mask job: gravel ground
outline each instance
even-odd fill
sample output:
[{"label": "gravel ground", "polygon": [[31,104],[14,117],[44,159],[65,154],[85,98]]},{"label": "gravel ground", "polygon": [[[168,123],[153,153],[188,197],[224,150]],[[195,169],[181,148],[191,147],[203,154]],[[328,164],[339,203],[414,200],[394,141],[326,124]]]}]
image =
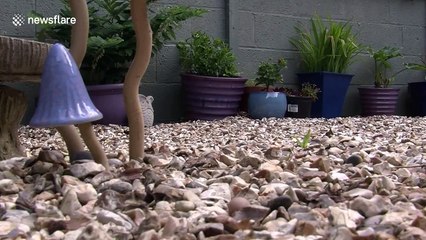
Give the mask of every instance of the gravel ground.
[{"label": "gravel ground", "polygon": [[55,129],[33,129],[25,126],[20,129],[20,137],[28,157],[11,159],[0,162],[0,238],[65,239],[318,239],[426,239],[426,171],[424,127],[426,118],[388,117],[376,117],[363,118],[309,119],[272,119],[254,120],[243,117],[233,117],[211,122],[200,121],[170,124],[159,124],[146,129],[146,156],[142,161],[128,160],[128,128],[116,126],[94,126],[108,155],[112,169],[112,173],[105,173],[103,167],[89,160],[81,160],[70,165],[63,143]]}]

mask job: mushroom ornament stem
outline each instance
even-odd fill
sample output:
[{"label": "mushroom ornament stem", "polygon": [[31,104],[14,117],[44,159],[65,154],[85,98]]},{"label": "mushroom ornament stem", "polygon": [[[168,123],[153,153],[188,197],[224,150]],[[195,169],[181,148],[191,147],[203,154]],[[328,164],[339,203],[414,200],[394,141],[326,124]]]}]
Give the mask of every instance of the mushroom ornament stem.
[{"label": "mushroom ornament stem", "polygon": [[[84,146],[81,140],[82,137],[84,141],[96,162],[102,164],[109,172],[109,166],[107,158],[102,147],[95,134],[91,123],[83,123],[77,125],[81,134],[81,138],[80,137],[76,128],[72,125],[59,126],[57,129],[60,133],[66,144],[71,158],[79,153],[84,151]],[[73,16],[77,19],[76,23],[72,26],[70,46],[70,52],[79,68],[86,53],[89,28],[89,18],[86,0],[70,0],[70,6]]]},{"label": "mushroom ornament stem", "polygon": [[124,86],[124,97],[129,126],[129,155],[130,159],[142,159],[144,156],[144,122],[143,115],[139,99],[139,90],[140,82],[147,68],[151,57],[152,45],[152,32],[148,16],[147,5],[147,0],[131,0],[131,15],[136,38],[136,50],[134,58],[125,77]]}]

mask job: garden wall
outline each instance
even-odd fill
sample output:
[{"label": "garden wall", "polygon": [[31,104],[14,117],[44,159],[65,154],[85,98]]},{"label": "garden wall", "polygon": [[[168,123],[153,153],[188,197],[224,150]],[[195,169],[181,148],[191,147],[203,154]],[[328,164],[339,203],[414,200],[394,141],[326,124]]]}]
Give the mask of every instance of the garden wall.
[{"label": "garden wall", "polygon": [[[387,45],[401,48],[405,58],[394,64],[397,71],[402,62],[416,61],[426,53],[426,1],[422,0],[295,0],[168,0],[160,0],[158,7],[179,3],[210,10],[204,17],[191,20],[184,24],[178,35],[179,41],[188,37],[192,31],[203,30],[212,35],[227,40],[237,55],[239,69],[244,77],[253,78],[259,62],[271,58],[285,57],[289,63],[288,69],[284,72],[285,82],[289,85],[297,85],[296,73],[299,68],[298,54],[289,43],[288,39],[295,34],[294,27],[298,22],[307,23],[310,17],[316,14],[336,20],[343,21],[349,20],[362,43],[377,48]],[[181,104],[180,68],[174,43],[170,43],[158,54],[152,60],[141,87],[142,93],[154,96],[154,105],[156,122],[169,122],[181,120],[182,112]],[[20,27],[13,26],[11,19],[15,13],[26,14],[32,10],[36,10],[48,16],[57,14],[60,7],[60,0],[23,0],[19,1],[3,0],[0,4],[0,34],[23,37],[33,38],[36,30],[34,26],[25,25]],[[346,98],[343,115],[348,116],[360,114],[359,100],[357,86],[372,84],[372,60],[364,53],[357,57],[356,61],[347,72],[355,75]],[[424,79],[425,73],[407,71],[397,76],[394,84],[402,88],[397,114],[406,115],[406,83]],[[37,91],[37,84],[11,84],[27,92],[30,106],[26,119],[31,116]]]}]

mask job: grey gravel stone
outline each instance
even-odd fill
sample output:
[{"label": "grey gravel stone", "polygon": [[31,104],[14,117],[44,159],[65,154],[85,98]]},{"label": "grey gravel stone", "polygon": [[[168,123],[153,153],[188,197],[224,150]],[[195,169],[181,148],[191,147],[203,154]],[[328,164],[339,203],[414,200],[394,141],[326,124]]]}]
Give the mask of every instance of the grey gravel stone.
[{"label": "grey gravel stone", "polygon": [[[128,160],[128,127],[94,125],[99,138],[106,139],[102,143],[111,164],[111,173],[105,173],[103,167],[91,160],[77,160],[69,164],[65,144],[54,129],[20,128],[20,139],[29,158],[14,158],[0,162],[0,188],[0,228],[0,238],[12,239],[29,235],[33,239],[258,239],[322,239],[326,236],[332,239],[419,239],[425,238],[426,220],[424,209],[426,205],[426,179],[424,154],[426,142],[420,129],[426,128],[426,119],[391,116],[379,116],[364,118],[306,119],[270,119],[254,120],[238,116],[216,121],[199,121],[155,125],[146,129],[145,149],[148,155],[145,161]],[[309,129],[311,133],[309,148],[303,150],[297,143]],[[44,158],[35,160],[47,138],[53,152],[43,149]],[[65,158],[53,156],[65,153]]]}]

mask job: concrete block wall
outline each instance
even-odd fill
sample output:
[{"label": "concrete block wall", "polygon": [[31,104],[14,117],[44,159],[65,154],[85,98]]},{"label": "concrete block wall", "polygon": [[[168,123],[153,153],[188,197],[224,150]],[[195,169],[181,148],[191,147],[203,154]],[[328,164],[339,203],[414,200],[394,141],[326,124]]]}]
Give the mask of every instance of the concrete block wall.
[{"label": "concrete block wall", "polygon": [[[290,37],[295,36],[294,26],[300,23],[307,24],[310,18],[315,14],[338,21],[350,21],[362,44],[378,48],[386,45],[401,48],[405,58],[395,61],[395,71],[404,62],[413,62],[426,55],[426,2],[421,0],[305,0],[161,0],[154,6],[157,8],[175,4],[180,4],[203,8],[210,11],[201,18],[190,19],[177,34],[177,41],[188,38],[192,31],[202,30],[215,37],[219,37],[229,42],[238,59],[238,66],[242,75],[249,78],[254,78],[259,61],[284,57],[288,60],[289,66],[283,73],[287,85],[293,86],[297,85],[296,73],[300,71],[299,66],[300,60],[298,54],[288,41]],[[147,74],[143,78],[140,91],[144,94],[154,96],[155,122],[171,122],[180,121],[182,117],[180,71],[177,48],[174,41],[167,44],[162,51],[152,58]],[[51,17],[58,13],[61,5],[59,0],[2,0],[0,4],[0,34],[31,38],[35,36],[36,26],[14,27],[11,22],[14,13],[28,14],[32,9]],[[347,72],[355,75],[346,98],[343,115],[348,116],[360,114],[359,100],[357,87],[363,85],[371,85],[373,81],[373,63],[366,53],[361,53]],[[397,114],[406,114],[406,82],[422,81],[426,73],[410,71],[406,71],[398,76],[394,84],[402,89]],[[36,85],[26,84],[10,84],[27,92],[30,106],[26,119],[32,115],[34,98],[37,94]]]},{"label": "concrete block wall", "polygon": [[[361,44],[377,48],[388,46],[401,48],[404,59],[398,59],[394,61],[394,71],[401,69],[403,62],[411,62],[418,61],[420,57],[425,57],[426,51],[426,2],[419,0],[377,0],[373,1],[365,0],[354,1],[348,0],[339,1],[333,0],[270,0],[266,1],[246,0],[240,2],[238,9],[238,53],[242,73],[251,78],[254,78],[259,61],[283,57],[288,60],[289,68],[284,72],[285,84],[291,86],[297,85],[296,73],[300,71],[300,57],[289,42],[289,38],[295,36],[294,26],[301,23],[308,27],[310,18],[316,14],[325,18],[330,18],[336,21],[349,21]],[[346,73],[355,74],[345,100],[343,116],[351,116],[360,114],[360,107],[358,91],[358,86],[373,85],[373,60],[364,52],[357,56],[354,63]],[[424,80],[425,73],[412,71],[406,71],[396,76],[394,83],[395,87],[401,88],[400,99],[398,106],[398,114],[405,115],[407,109],[406,83]]]}]

